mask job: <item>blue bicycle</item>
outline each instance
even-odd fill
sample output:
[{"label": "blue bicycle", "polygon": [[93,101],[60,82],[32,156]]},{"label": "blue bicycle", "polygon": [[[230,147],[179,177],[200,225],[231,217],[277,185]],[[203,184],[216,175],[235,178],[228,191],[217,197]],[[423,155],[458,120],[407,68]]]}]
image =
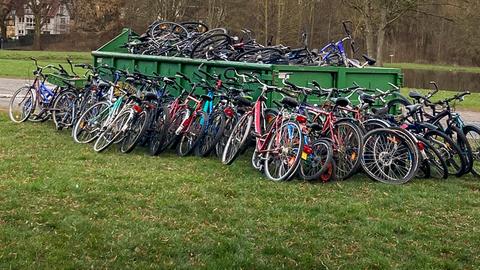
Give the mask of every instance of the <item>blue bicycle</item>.
[{"label": "blue bicycle", "polygon": [[42,122],[48,120],[51,116],[55,99],[57,95],[61,90],[61,87],[56,86],[52,88],[46,85],[47,76],[42,72],[47,69],[52,69],[56,71],[61,75],[65,77],[71,76],[60,66],[60,68],[50,65],[42,67],[38,65],[38,61],[34,58],[30,58],[35,62],[36,69],[33,73],[35,77],[33,82],[31,85],[27,85],[17,90],[11,98],[9,105],[9,116],[11,120],[16,123],[20,123],[27,120],[35,122]]},{"label": "blue bicycle", "polygon": [[353,38],[350,30],[348,26],[349,21],[342,22],[343,26],[346,36],[340,40],[336,42],[332,42],[328,44],[323,48],[319,52],[319,66],[339,66],[350,67],[363,68],[367,66],[367,65],[372,66],[376,64],[376,60],[367,56],[368,55],[363,55],[365,62],[363,63],[355,59],[352,59],[348,57],[345,47],[345,42],[350,42],[351,49],[354,54],[358,51],[355,46],[355,42]]}]

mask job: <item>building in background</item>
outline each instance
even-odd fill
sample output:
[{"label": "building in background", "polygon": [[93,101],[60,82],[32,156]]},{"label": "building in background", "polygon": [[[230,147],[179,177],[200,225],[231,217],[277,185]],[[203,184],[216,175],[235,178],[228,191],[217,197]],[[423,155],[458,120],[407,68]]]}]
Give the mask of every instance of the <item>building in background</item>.
[{"label": "building in background", "polygon": [[[71,16],[70,15],[66,5],[59,0],[52,0],[52,7],[49,11],[46,17],[46,22],[42,29],[42,34],[49,35],[54,35],[65,34],[69,32]],[[12,11],[8,28],[9,38],[17,39],[23,36],[33,35],[35,30],[34,16],[29,8],[25,4],[23,7]]]},{"label": "building in background", "polygon": [[15,15],[14,17],[15,12],[13,10],[8,16],[6,21],[7,29],[6,37],[9,38],[14,38],[15,36],[16,31],[15,30]]}]

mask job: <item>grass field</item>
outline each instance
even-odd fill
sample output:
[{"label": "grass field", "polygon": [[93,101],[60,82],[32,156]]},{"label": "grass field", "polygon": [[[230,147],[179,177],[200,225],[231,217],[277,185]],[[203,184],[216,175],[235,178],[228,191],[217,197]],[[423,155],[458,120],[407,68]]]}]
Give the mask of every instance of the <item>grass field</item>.
[{"label": "grass field", "polygon": [[[90,63],[93,61],[90,52],[51,52],[29,51],[18,51],[0,50],[0,77],[15,78],[24,78],[33,77],[32,72],[35,67],[30,57],[34,57],[39,60],[39,65],[56,64],[62,64],[70,72],[66,59],[68,57],[76,63]],[[81,68],[76,70],[81,71]]]},{"label": "grass field", "polygon": [[89,146],[74,144],[67,132],[56,132],[51,123],[15,125],[9,122],[4,113],[0,116],[0,269],[35,268],[140,268],[270,269],[287,268],[324,269],[389,269],[478,269],[480,262],[480,181],[468,177],[444,181],[418,180],[403,186],[393,186],[377,183],[358,176],[348,181],[324,184],[294,181],[287,183],[271,183],[251,168],[247,156],[229,167],[220,165],[216,159],[180,158],[170,153],[154,158],[148,156],[140,149],[129,155],[123,155],[114,150],[96,155]]},{"label": "grass field", "polygon": [[398,68],[405,69],[424,70],[435,71],[456,72],[480,73],[480,67],[455,66],[449,65],[424,64],[408,63],[385,63],[384,65],[385,67]]},{"label": "grass field", "polygon": [[[455,107],[456,108],[460,110],[476,111],[480,111],[480,93],[471,93],[470,95],[466,96],[465,97],[464,101],[458,102],[456,102]],[[457,93],[450,91],[440,91],[433,96],[435,97],[432,97],[432,101],[444,100],[444,99],[452,97]],[[433,90],[419,89],[415,89],[415,91],[425,95],[428,93],[432,91]],[[407,97],[411,89],[407,88],[403,88],[401,91],[402,94]]]}]

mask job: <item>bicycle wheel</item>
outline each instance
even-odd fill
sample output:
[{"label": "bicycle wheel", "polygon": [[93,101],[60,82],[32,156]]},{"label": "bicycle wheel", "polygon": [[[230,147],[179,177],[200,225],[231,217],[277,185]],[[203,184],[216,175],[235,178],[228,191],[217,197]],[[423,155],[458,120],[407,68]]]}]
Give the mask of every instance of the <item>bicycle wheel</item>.
[{"label": "bicycle wheel", "polygon": [[226,123],[225,117],[225,113],[221,111],[217,111],[212,114],[209,118],[208,125],[206,129],[205,133],[200,142],[195,148],[195,155],[198,156],[204,157],[210,154],[213,149],[223,134],[225,127]]},{"label": "bicycle wheel", "polygon": [[461,154],[465,157],[466,161],[466,163],[463,174],[466,174],[471,172],[473,164],[473,158],[471,146],[468,141],[463,131],[457,127],[451,125],[451,126],[447,128],[446,133],[459,147],[461,151]]},{"label": "bicycle wheel", "polygon": [[[210,35],[206,37],[202,40],[197,43],[192,49],[190,56],[190,58],[198,58],[203,59],[216,60],[222,58],[226,58],[222,60],[229,58],[231,52],[230,49],[232,42],[232,40],[230,36],[226,34],[213,34],[215,35]],[[226,52],[230,51],[230,53]],[[219,56],[223,55],[223,57]]]},{"label": "bicycle wheel", "polygon": [[56,98],[53,104],[52,117],[53,120],[58,131],[66,127],[71,127],[73,123],[76,106],[78,96],[73,90],[67,90],[60,93]]},{"label": "bicycle wheel", "polygon": [[180,24],[176,24],[178,23],[163,21],[165,22],[158,22],[151,27],[150,30],[150,35],[153,39],[160,40],[160,41],[178,38],[186,38],[188,35],[188,31],[185,27]]},{"label": "bicycle wheel", "polygon": [[454,175],[459,177],[463,175],[466,167],[467,163],[466,157],[461,154],[462,152],[459,146],[455,144],[453,140],[444,133],[437,130],[431,130],[427,132],[422,136],[426,139],[439,151],[443,158],[447,162],[448,170],[450,175]]},{"label": "bicycle wheel", "polygon": [[152,133],[149,143],[149,154],[154,156],[159,154],[159,153],[164,142],[164,141],[166,134],[167,123],[169,122],[168,116],[169,116],[168,112],[168,108],[167,106],[163,106],[156,120],[154,121]]},{"label": "bicycle wheel", "polygon": [[208,116],[205,112],[201,111],[197,111],[192,120],[188,128],[183,134],[177,146],[176,151],[179,156],[185,156],[191,153],[201,140],[205,133],[208,123]]},{"label": "bicycle wheel", "polygon": [[240,118],[235,127],[232,131],[228,139],[223,152],[222,157],[222,163],[226,165],[231,165],[238,156],[247,139],[251,129],[252,128],[253,116],[252,114],[246,114]]},{"label": "bicycle wheel", "polygon": [[235,115],[231,117],[226,119],[226,122],[224,131],[221,137],[215,146],[215,152],[217,157],[221,159],[227,142],[229,138],[231,133],[237,123],[238,117]]},{"label": "bicycle wheel", "polygon": [[324,139],[320,139],[314,141],[308,145],[309,153],[305,152],[305,149],[302,153],[302,158],[300,162],[300,166],[299,175],[301,179],[309,181],[319,179],[322,174],[328,169],[328,165],[332,162],[333,158],[333,148],[329,140]]},{"label": "bicycle wheel", "polygon": [[36,102],[35,98],[35,94],[32,88],[28,86],[24,86],[26,87],[19,88],[12,96],[9,103],[9,117],[12,122],[19,123],[25,122],[30,116],[35,108],[35,104]]},{"label": "bicycle wheel", "polygon": [[274,136],[270,139],[265,157],[264,172],[269,179],[273,181],[285,181],[291,178],[298,169],[304,145],[303,134],[299,125],[294,122],[286,122],[275,132]]},{"label": "bicycle wheel", "polygon": [[391,184],[403,184],[411,180],[416,174],[418,167],[419,157],[419,153],[416,145],[412,143],[411,139],[401,132],[397,130],[384,128],[375,130],[368,132],[365,136],[364,147],[360,158],[363,169],[371,179],[384,183]]},{"label": "bicycle wheel", "polygon": [[109,125],[107,127],[99,136],[96,141],[94,145],[94,151],[101,152],[105,150],[122,136],[124,135],[120,134],[129,127],[132,123],[132,116],[131,118],[132,113],[130,110],[126,110],[118,115],[113,122]]},{"label": "bicycle wheel", "polygon": [[385,121],[378,119],[369,119],[362,122],[363,129],[366,131],[365,134],[370,131],[381,128],[386,128],[390,127],[390,124]]},{"label": "bicycle wheel", "polygon": [[424,157],[421,162],[419,169],[417,172],[417,176],[425,178],[445,179],[448,178],[448,169],[447,162],[443,158],[440,152],[427,140],[420,136],[416,136],[417,140],[422,144],[424,153]]},{"label": "bicycle wheel", "polygon": [[388,112],[390,115],[394,115],[397,122],[401,122],[402,119],[405,119],[409,111],[406,108],[406,106],[413,105],[407,100],[399,98],[398,98],[390,100],[387,104]]},{"label": "bicycle wheel", "polygon": [[464,132],[469,144],[471,147],[472,155],[472,159],[473,163],[471,172],[476,176],[480,176],[480,130],[477,126],[471,125],[466,125],[463,129]]},{"label": "bicycle wheel", "polygon": [[[352,176],[358,169],[360,165],[360,160],[359,156],[362,151],[363,145],[363,135],[361,130],[355,123],[348,121],[337,121],[334,125],[334,134],[333,138],[335,138],[334,145],[334,156],[336,167],[335,171],[336,173],[336,179],[340,180],[344,180]],[[327,137],[331,137],[328,131]]]},{"label": "bicycle wheel", "polygon": [[120,149],[122,153],[128,153],[133,151],[139,140],[144,133],[146,129],[147,125],[146,125],[148,117],[149,117],[147,111],[143,110],[143,111],[134,115],[131,121],[130,126],[129,124],[123,132],[124,139],[121,142]]},{"label": "bicycle wheel", "polygon": [[242,53],[235,57],[234,61],[244,62],[255,63],[274,64],[284,59],[285,61],[283,52],[279,49],[275,48],[267,47],[265,48],[256,48]]},{"label": "bicycle wheel", "polygon": [[170,147],[173,147],[177,141],[179,135],[177,131],[179,130],[180,126],[185,119],[187,119],[190,114],[190,110],[188,108],[184,107],[185,108],[180,108],[174,116],[173,115],[172,121],[167,124],[165,139],[165,141],[161,148],[160,147],[160,152],[165,150]]},{"label": "bicycle wheel", "polygon": [[102,124],[104,123],[105,119],[107,119],[109,114],[109,109],[111,105],[109,102],[103,101],[95,104],[89,108],[82,114],[77,122],[74,127],[72,133],[74,141],[82,144],[91,142],[96,139],[101,131]]}]

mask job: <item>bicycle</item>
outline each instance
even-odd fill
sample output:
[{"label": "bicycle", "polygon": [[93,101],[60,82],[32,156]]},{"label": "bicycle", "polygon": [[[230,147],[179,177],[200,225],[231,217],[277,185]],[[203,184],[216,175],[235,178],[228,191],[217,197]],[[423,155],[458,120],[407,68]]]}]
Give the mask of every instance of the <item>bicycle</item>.
[{"label": "bicycle", "polygon": [[233,130],[226,144],[222,158],[222,163],[227,165],[231,164],[238,156],[250,133],[253,127],[253,135],[256,140],[254,153],[252,157],[252,163],[255,168],[264,172],[269,179],[275,181],[284,181],[289,179],[294,175],[298,168],[303,148],[303,135],[298,123],[292,120],[293,114],[289,113],[286,108],[294,108],[297,103],[292,103],[292,99],[284,98],[281,102],[281,107],[278,113],[267,126],[265,115],[265,108],[266,94],[274,91],[280,93],[289,94],[276,87],[267,85],[253,75],[246,75],[251,78],[253,83],[257,83],[262,86],[262,90],[253,107],[245,112]]}]

